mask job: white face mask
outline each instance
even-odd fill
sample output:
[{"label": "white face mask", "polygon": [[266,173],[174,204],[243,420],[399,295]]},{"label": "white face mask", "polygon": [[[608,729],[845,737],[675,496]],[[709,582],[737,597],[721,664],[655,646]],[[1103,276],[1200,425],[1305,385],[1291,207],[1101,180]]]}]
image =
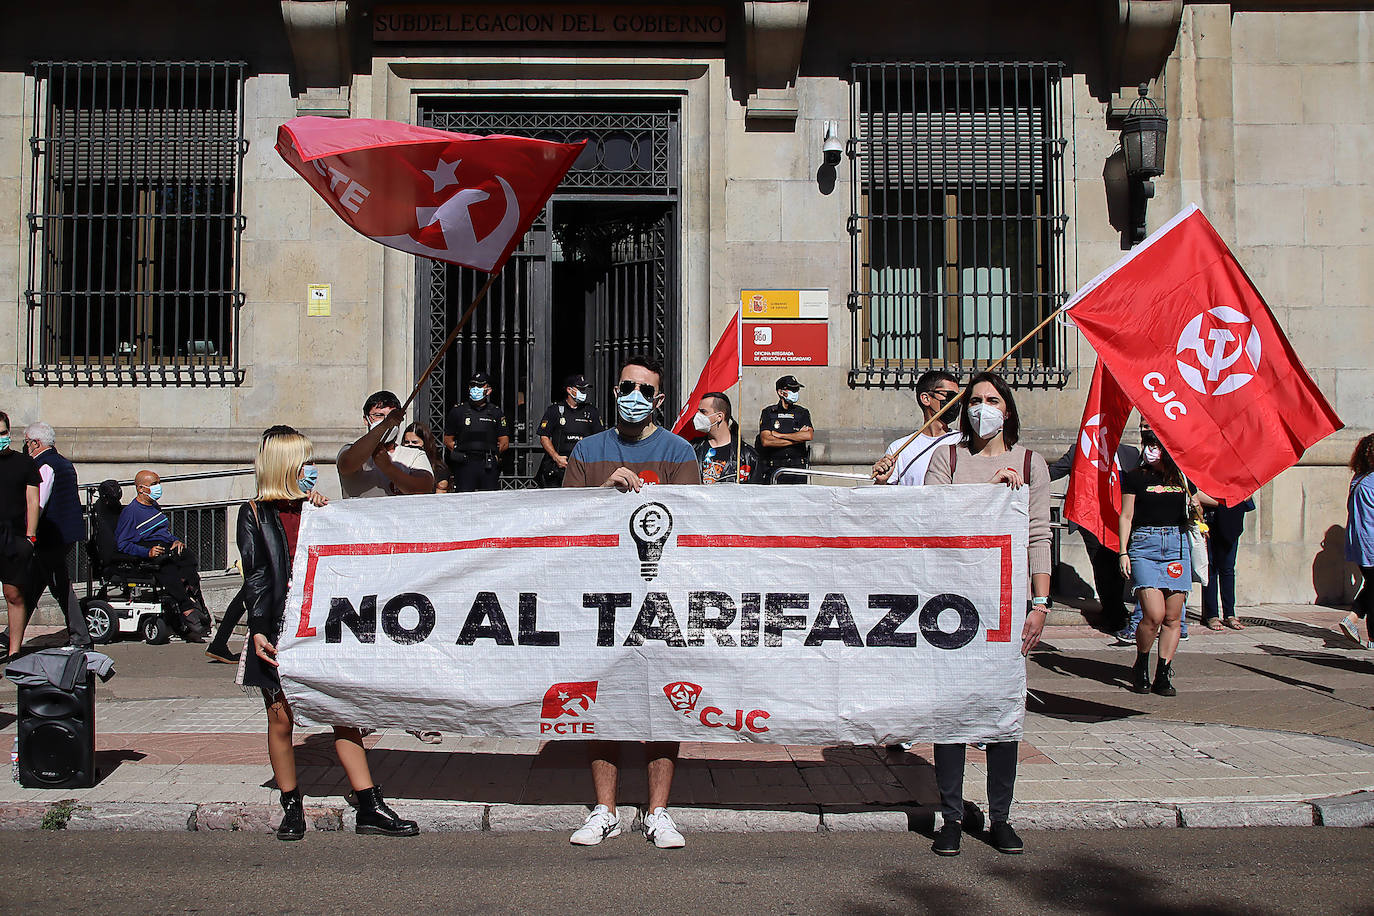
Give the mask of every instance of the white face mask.
[{"label": "white face mask", "polygon": [[693,416],[693,426],[696,431],[704,434],[709,433],[714,425],[706,415],[699,412]]},{"label": "white face mask", "polygon": [[587,398],[587,392],[580,390],[574,390],[573,397],[576,403],[580,404],[585,402]]},{"label": "white face mask", "polygon": [[800,393],[799,391],[784,390],[783,395],[783,399],[790,404],[794,404],[799,401]]},{"label": "white face mask", "polygon": [[1148,464],[1155,464],[1161,461],[1162,457],[1162,449],[1158,446],[1148,446],[1143,449],[1143,459]]},{"label": "white face mask", "polygon": [[990,404],[980,403],[971,406],[968,411],[969,420],[977,436],[982,439],[989,439],[1002,429],[1005,421],[1005,416],[1000,408]]},{"label": "white face mask", "polygon": [[[397,441],[399,434],[399,427],[393,427],[382,437],[382,444],[391,444]],[[370,432],[382,423],[385,422],[385,418],[376,420],[368,420],[367,425]]]}]

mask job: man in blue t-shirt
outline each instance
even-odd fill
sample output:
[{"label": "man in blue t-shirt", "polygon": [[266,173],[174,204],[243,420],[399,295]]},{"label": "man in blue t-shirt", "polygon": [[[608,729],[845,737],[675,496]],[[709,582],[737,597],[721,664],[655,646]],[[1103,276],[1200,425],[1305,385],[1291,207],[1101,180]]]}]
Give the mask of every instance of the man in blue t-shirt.
[{"label": "man in blue t-shirt", "polygon": [[150,470],[142,470],[135,476],[136,496],[121,512],[116,529],[116,549],[123,554],[152,560],[155,564],[154,578],[176,602],[183,634],[187,639],[197,641],[208,632],[209,614],[202,601],[197,560],[172,532],[169,520],[158,504],[162,491],[159,475]]},{"label": "man in blue t-shirt", "polygon": [[[683,439],[653,422],[653,411],[664,403],[661,365],[645,357],[635,355],[622,367],[617,388],[617,421],[614,427],[580,440],[571,452],[564,477],[563,487],[614,487],[622,492],[638,492],[648,484],[701,484],[700,468],[692,447]],[[571,844],[591,846],[622,833],[616,804],[620,742],[596,741],[588,743],[597,804],[582,826],[570,836]],[[680,848],[686,843],[666,810],[679,749],[679,742],[645,742],[648,789],[648,812],[643,821],[646,837],[659,848]]]}]

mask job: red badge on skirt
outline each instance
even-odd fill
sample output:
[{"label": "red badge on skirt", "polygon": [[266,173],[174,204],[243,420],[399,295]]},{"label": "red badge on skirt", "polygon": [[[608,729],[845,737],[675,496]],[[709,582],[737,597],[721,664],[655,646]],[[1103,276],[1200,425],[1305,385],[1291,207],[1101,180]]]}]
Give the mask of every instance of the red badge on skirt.
[{"label": "red badge on skirt", "polygon": [[1167,573],[1171,578],[1176,579],[1181,577],[1183,573],[1182,563],[1177,561],[1170,564],[1167,568]]}]

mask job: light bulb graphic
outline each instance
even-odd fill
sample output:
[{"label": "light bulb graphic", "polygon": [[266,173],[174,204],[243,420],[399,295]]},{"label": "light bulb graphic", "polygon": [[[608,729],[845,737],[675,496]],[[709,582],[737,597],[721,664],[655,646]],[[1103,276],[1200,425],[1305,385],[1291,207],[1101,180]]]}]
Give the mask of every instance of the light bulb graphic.
[{"label": "light bulb graphic", "polygon": [[660,559],[672,528],[672,517],[667,507],[659,502],[641,504],[632,514],[629,521],[629,531],[635,542],[641,564],[641,576],[649,582],[657,576]]}]

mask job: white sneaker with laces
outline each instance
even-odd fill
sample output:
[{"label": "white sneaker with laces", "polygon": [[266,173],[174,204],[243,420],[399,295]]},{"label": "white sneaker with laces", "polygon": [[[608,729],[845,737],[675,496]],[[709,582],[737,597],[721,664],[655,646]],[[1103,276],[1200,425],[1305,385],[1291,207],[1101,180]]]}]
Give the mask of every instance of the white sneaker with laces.
[{"label": "white sneaker with laces", "polygon": [[660,849],[679,848],[685,847],[685,840],[665,808],[660,807],[654,810],[644,818],[643,825],[646,839]]},{"label": "white sneaker with laces", "polygon": [[622,833],[618,814],[611,812],[605,805],[597,805],[588,816],[582,827],[575,831],[570,838],[570,843],[574,845],[591,846],[600,844],[604,840],[618,836]]}]

